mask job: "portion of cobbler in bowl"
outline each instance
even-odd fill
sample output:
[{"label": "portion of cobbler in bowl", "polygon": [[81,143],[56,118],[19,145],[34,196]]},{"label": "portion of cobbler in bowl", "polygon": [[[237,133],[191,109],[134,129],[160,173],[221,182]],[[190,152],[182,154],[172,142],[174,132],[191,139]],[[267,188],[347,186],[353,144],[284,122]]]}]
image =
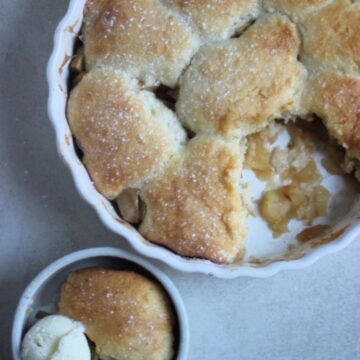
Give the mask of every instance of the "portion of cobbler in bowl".
[{"label": "portion of cobbler in bowl", "polygon": [[67,117],[84,164],[97,190],[112,202],[123,219],[135,226],[145,239],[187,257],[206,259],[216,263],[257,263],[264,254],[272,261],[303,256],[306,247],[319,246],[327,239],[332,240],[346,232],[346,220],[359,211],[359,187],[354,179],[360,175],[360,3],[343,0],[294,1],[218,0],[88,0],[85,6],[83,25],[70,67],[70,88]]}]

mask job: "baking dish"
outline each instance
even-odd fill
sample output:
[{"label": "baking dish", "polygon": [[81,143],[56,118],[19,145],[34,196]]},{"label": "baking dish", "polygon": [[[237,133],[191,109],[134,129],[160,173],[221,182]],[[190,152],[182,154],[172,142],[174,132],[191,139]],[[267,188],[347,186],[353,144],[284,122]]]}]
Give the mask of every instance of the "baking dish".
[{"label": "baking dish", "polygon": [[[77,155],[73,138],[66,119],[67,85],[68,67],[73,51],[75,39],[81,27],[85,0],[71,0],[67,13],[56,29],[54,50],[48,65],[47,74],[50,92],[48,105],[49,117],[55,129],[58,149],[61,157],[72,173],[77,189],[85,200],[94,207],[103,223],[111,230],[119,235],[119,244],[126,239],[138,253],[151,258],[160,260],[178,270],[188,272],[198,272],[224,278],[232,278],[240,276],[266,277],[274,274],[281,270],[302,268],[311,264],[320,258],[327,254],[333,253],[345,247],[360,234],[360,201],[356,182],[337,177],[325,177],[325,185],[334,196],[331,206],[331,210],[326,218],[320,218],[318,222],[332,225],[332,233],[326,236],[304,244],[299,244],[294,237],[304,228],[297,224],[293,224],[290,233],[284,235],[278,239],[273,238],[271,232],[260,217],[249,217],[248,222],[250,230],[246,247],[247,254],[242,263],[227,265],[218,265],[205,260],[182,257],[166,249],[146,241],[135,229],[120,218],[109,201],[102,196],[95,188],[85,168]],[[252,183],[256,194],[262,191],[263,187],[250,171],[245,171],[243,180]]]}]

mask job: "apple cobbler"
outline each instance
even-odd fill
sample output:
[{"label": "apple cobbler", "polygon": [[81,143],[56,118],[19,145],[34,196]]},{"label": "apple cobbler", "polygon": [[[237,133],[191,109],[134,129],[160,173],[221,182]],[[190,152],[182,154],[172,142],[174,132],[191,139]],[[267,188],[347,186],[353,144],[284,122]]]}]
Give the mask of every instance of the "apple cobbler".
[{"label": "apple cobbler", "polygon": [[[326,213],[331,193],[322,182],[325,168],[331,174],[351,173],[360,178],[360,3],[347,0],[288,1],[274,0],[87,0],[79,44],[70,68],[71,80],[67,114],[72,133],[82,154],[82,160],[96,188],[111,201],[124,219],[138,228],[139,232],[151,242],[168,248],[180,255],[205,259],[218,263],[232,263],[243,255],[247,234],[246,221],[248,206],[240,179],[247,168],[266,184],[258,205],[259,213],[266,221],[276,237],[288,231],[289,221],[296,220],[307,226]],[[332,144],[322,162],[323,171],[315,160],[316,143],[298,123],[300,118],[305,123],[321,121]],[[290,138],[286,146],[277,146],[276,138],[285,128]]]}]

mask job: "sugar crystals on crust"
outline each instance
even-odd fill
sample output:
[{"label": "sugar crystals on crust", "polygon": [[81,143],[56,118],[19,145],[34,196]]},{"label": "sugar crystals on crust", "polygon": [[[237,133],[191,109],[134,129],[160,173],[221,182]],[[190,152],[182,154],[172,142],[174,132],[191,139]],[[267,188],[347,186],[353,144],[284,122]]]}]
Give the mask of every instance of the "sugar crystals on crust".
[{"label": "sugar crystals on crust", "polygon": [[240,175],[242,154],[243,150],[238,145],[227,142],[220,138],[211,138],[200,137],[192,140],[183,154],[173,158],[164,172],[153,178],[143,191],[143,197],[147,209],[144,221],[140,227],[140,232],[148,239],[154,242],[165,246],[184,256],[205,258],[218,263],[228,263],[233,262],[243,248],[246,230],[244,220],[246,209],[239,192],[238,179]]},{"label": "sugar crystals on crust", "polygon": [[152,93],[138,90],[136,80],[131,80],[122,74],[112,70],[95,69],[86,74],[80,83],[71,93],[68,105],[68,117],[72,131],[84,153],[84,162],[96,187],[109,199],[115,199],[123,189],[140,186],[155,170],[160,168],[167,159],[178,151],[185,138],[185,134],[173,113],[160,102],[156,100]]},{"label": "sugar crystals on crust", "polygon": [[103,359],[122,359],[135,360],[139,359],[160,360],[168,360],[173,359],[174,351],[174,334],[175,320],[168,297],[160,285],[139,274],[128,271],[120,271],[96,268],[89,268],[73,272],[62,287],[59,309],[60,313],[82,322],[85,327],[86,334],[96,345],[96,352]]},{"label": "sugar crystals on crust", "polygon": [[166,3],[175,5],[177,10],[188,18],[202,38],[214,40],[227,38],[234,34],[239,27],[241,27],[258,15],[259,9],[258,0],[165,0]]},{"label": "sugar crystals on crust", "polygon": [[325,7],[306,20],[303,26],[303,49],[302,59],[306,65],[313,68],[344,71],[345,72],[360,72],[360,2],[354,3],[349,0],[337,0],[330,5]]},{"label": "sugar crystals on crust", "polygon": [[287,15],[293,20],[297,22],[301,22],[308,16],[312,13],[318,10],[322,7],[329,4],[333,0],[271,0],[263,0],[262,2],[265,9],[271,12],[276,12],[278,11]]},{"label": "sugar crystals on crust", "polygon": [[296,113],[298,104],[298,94],[302,87],[305,74],[305,70],[297,60],[300,42],[296,28],[286,17],[278,15],[268,15],[261,18],[239,38],[224,41],[203,46],[195,56],[180,84],[180,91],[177,106],[177,113],[184,125],[190,128],[197,133],[208,133],[229,136],[235,135],[244,136],[262,129],[274,118],[287,116],[291,113]]},{"label": "sugar crystals on crust", "polygon": [[175,85],[182,70],[186,67],[198,45],[197,37],[183,18],[157,0],[89,0],[86,7],[84,25],[85,53],[87,65],[90,69],[96,66],[111,66],[124,71],[148,84],[153,84],[157,82],[161,82],[169,86]]},{"label": "sugar crystals on crust", "polygon": [[309,83],[309,89],[305,92],[308,105],[310,110],[323,120],[331,136],[332,136],[347,149],[349,156],[360,158],[360,76],[348,76],[333,72],[325,72],[317,75],[312,78]]}]

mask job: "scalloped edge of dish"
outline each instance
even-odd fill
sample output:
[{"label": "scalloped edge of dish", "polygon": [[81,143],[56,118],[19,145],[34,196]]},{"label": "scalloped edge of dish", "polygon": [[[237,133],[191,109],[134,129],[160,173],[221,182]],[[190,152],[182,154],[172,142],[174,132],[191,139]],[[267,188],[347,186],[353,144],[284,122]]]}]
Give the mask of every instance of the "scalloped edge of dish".
[{"label": "scalloped edge of dish", "polygon": [[87,0],[71,0],[67,12],[56,29],[54,40],[54,48],[47,67],[47,77],[49,89],[48,108],[48,113],[56,134],[58,152],[63,161],[69,168],[78,191],[85,201],[92,206],[105,226],[128,241],[131,246],[140,254],[149,258],[159,260],[177,270],[184,272],[201,273],[220,278],[229,279],[240,277],[250,277],[265,278],[284,270],[301,269],[307,267],[326,255],[340,251],[350,244],[360,233],[360,220],[352,223],[345,235],[330,243],[322,245],[300,259],[274,262],[263,267],[254,267],[243,265],[219,265],[206,260],[185,258],[170,251],[147,241],[133,228],[118,217],[111,205],[95,188],[84,166],[77,156],[75,150],[70,129],[66,117],[67,92],[66,91],[67,65],[73,50],[73,41],[81,26],[84,6]]}]

